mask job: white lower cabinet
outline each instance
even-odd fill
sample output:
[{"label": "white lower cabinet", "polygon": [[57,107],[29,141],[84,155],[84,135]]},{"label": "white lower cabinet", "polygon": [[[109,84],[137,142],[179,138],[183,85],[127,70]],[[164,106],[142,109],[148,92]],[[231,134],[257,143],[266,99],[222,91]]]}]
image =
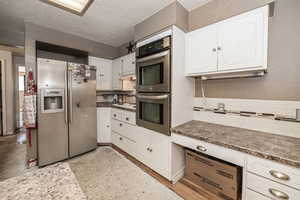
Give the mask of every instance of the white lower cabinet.
[{"label": "white lower cabinet", "polygon": [[138,127],[139,133],[138,131],[137,144],[137,159],[139,160],[161,175],[170,180],[171,180],[171,141],[169,136],[166,136],[144,128],[140,127]]},{"label": "white lower cabinet", "polygon": [[136,152],[136,143],[128,138],[115,132],[112,132],[112,143],[120,148],[132,156],[135,156]]},{"label": "white lower cabinet", "polygon": [[115,109],[114,107],[112,114],[112,143],[117,146],[121,149],[134,157],[138,160],[146,165],[161,175],[170,180],[171,180],[171,142],[170,137],[135,125],[135,117],[133,112],[124,111],[120,109]]},{"label": "white lower cabinet", "polygon": [[111,108],[97,108],[97,142],[100,143],[111,143]]},{"label": "white lower cabinet", "polygon": [[[272,161],[252,156],[248,155],[247,158],[247,189],[248,187],[246,200],[255,200],[258,198],[253,198],[253,193],[248,194],[249,189],[264,196],[274,200],[300,200],[300,169],[295,168]],[[260,200],[261,199],[265,200],[261,196]]]},{"label": "white lower cabinet", "polygon": [[273,200],[269,198],[267,198],[267,197],[260,194],[249,189],[247,189],[246,194],[246,200]]}]

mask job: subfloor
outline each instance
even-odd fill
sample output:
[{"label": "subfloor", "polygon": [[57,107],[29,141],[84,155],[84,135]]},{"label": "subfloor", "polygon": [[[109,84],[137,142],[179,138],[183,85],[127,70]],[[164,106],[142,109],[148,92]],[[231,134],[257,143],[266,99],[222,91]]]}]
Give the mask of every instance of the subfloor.
[{"label": "subfloor", "polygon": [[8,178],[17,176],[22,174],[27,170],[26,161],[26,134],[25,129],[20,129],[17,133],[16,135],[8,136],[1,136],[0,139],[0,181],[2,181]]}]

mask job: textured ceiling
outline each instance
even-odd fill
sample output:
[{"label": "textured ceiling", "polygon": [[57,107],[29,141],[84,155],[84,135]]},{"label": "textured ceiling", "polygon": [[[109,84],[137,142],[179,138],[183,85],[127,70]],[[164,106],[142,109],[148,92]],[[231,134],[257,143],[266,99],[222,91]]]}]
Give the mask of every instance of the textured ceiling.
[{"label": "textured ceiling", "polygon": [[[15,31],[24,31],[24,21],[35,23],[35,24],[51,28],[83,37],[92,40],[114,46],[119,46],[132,39],[133,39],[134,26],[145,19],[176,0],[95,0],[83,17],[78,16],[41,2],[38,0],[0,0],[0,28]],[[180,0],[181,4],[189,10],[193,8],[196,5],[208,0]]]}]

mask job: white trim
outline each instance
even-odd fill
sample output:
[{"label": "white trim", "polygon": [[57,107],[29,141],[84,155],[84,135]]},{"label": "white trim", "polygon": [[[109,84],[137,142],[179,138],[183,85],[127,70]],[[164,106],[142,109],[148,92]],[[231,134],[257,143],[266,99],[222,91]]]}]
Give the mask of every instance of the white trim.
[{"label": "white trim", "polygon": [[167,30],[161,33],[155,35],[147,39],[137,43],[136,48],[137,46],[137,48],[152,42],[163,38],[167,36],[173,35],[172,34],[172,29],[168,29],[170,30]]},{"label": "white trim", "polygon": [[6,101],[6,73],[5,75],[6,69],[6,61],[3,59],[1,59],[0,62],[2,63],[1,68],[1,79],[2,89],[1,87],[2,93],[2,125],[3,136],[8,135],[12,134],[11,133],[7,133],[7,123],[6,114],[7,110]]},{"label": "white trim", "polygon": [[176,184],[180,179],[184,177],[185,170],[185,166],[182,167],[182,168],[175,173],[175,175],[173,175],[172,180],[172,184]]}]

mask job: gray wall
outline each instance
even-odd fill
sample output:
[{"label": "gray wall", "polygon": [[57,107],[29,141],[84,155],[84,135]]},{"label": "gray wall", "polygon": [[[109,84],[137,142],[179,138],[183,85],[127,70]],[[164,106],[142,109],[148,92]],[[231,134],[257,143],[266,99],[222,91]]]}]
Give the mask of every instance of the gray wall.
[{"label": "gray wall", "polygon": [[117,57],[118,53],[118,49],[114,47],[101,43],[99,43],[73,35],[65,33],[52,29],[43,27],[29,23],[25,23],[25,35],[26,39],[31,39],[36,41],[40,41],[48,43],[66,47],[80,50],[90,52],[88,53],[92,56],[110,59]]},{"label": "gray wall", "polygon": [[24,32],[12,31],[10,30],[0,29],[0,44],[2,44],[12,46],[24,46],[24,41],[25,35],[24,37]]},{"label": "gray wall", "polygon": [[[300,101],[300,59],[299,55],[300,49],[300,25],[299,21],[300,15],[300,0],[277,0],[275,3],[274,17],[269,18],[269,39],[268,62],[268,74],[262,78],[245,78],[241,79],[213,80],[205,81],[203,85],[205,89],[205,96],[215,98],[234,98],[257,99],[284,100],[291,100]],[[191,11],[189,20],[190,30],[192,30],[236,14],[261,6],[270,1],[266,0],[215,0],[204,6]],[[200,80],[196,80],[196,96],[202,96],[201,91],[201,85]]]},{"label": "gray wall", "polygon": [[128,41],[128,42],[123,44],[119,47],[118,48],[118,57],[124,56],[128,54],[128,49],[126,48],[129,44],[130,41]]},{"label": "gray wall", "polygon": [[147,37],[152,34],[160,31],[172,25],[177,25],[177,26],[185,31],[188,31],[188,12],[180,3],[176,2],[175,2],[162,9],[158,12],[135,26],[134,40],[137,41]]}]

